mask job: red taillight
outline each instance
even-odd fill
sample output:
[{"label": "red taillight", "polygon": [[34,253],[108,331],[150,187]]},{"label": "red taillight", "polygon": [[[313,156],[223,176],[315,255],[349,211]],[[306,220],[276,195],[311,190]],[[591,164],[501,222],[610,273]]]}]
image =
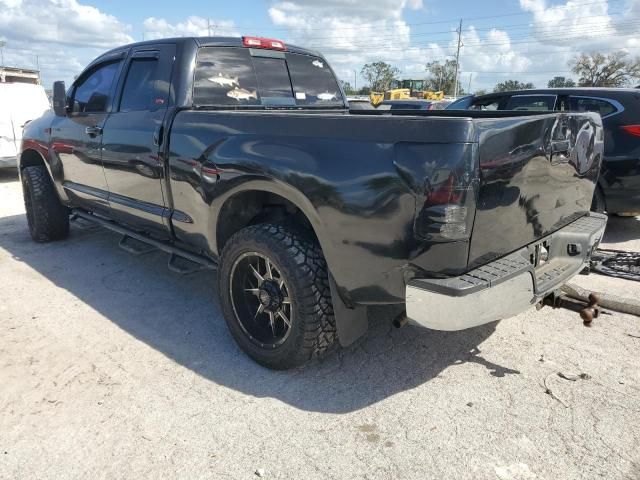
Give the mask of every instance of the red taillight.
[{"label": "red taillight", "polygon": [[277,50],[285,51],[286,49],[284,42],[274,39],[270,39],[258,37],[252,37],[244,36],[242,38],[244,47],[259,48]]},{"label": "red taillight", "polygon": [[437,174],[433,177],[436,184],[432,185],[428,180],[425,186],[425,202],[415,222],[415,231],[421,237],[448,241],[468,239],[471,231],[473,215],[469,215],[469,203],[472,193],[472,186],[458,180],[453,172],[448,172],[448,177],[439,179]]},{"label": "red taillight", "polygon": [[620,128],[631,135],[640,137],[640,125],[629,125],[625,126],[621,126]]},{"label": "red taillight", "polygon": [[450,174],[446,181],[441,184],[436,188],[427,192],[426,195],[426,203],[430,205],[439,205],[451,203],[456,203],[460,201],[462,194],[454,185],[454,178],[452,174]]}]

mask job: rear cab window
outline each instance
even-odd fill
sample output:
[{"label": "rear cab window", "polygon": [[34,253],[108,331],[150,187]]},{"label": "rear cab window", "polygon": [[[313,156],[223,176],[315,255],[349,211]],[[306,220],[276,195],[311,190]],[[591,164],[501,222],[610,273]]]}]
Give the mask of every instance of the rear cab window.
[{"label": "rear cab window", "polygon": [[344,102],[337,81],[325,61],[317,57],[289,52],[270,55],[263,52],[251,53],[251,49],[239,47],[201,47],[198,53],[195,72],[193,99],[196,106],[252,107],[290,107],[305,108],[328,107],[344,107]]}]

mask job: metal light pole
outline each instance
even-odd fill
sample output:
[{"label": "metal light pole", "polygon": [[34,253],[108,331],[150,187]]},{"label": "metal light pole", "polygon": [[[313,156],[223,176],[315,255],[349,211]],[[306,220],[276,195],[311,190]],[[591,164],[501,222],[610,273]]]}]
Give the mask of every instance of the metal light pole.
[{"label": "metal light pole", "polygon": [[41,77],[39,61],[39,57],[40,56],[36,55],[36,63],[38,74],[38,83],[40,86],[41,82]]},{"label": "metal light pole", "polygon": [[4,82],[5,78],[4,63],[4,47],[6,46],[6,42],[4,41],[0,41],[0,50],[1,64],[2,70],[0,74],[0,81]]}]

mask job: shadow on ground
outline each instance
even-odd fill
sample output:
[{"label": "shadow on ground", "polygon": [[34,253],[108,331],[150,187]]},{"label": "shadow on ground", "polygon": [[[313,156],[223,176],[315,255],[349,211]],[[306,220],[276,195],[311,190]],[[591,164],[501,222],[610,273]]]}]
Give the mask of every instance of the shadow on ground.
[{"label": "shadow on ground", "polygon": [[[156,252],[135,258],[117,247],[118,237],[99,228],[74,222],[71,237],[66,241],[43,245],[33,243],[28,235],[23,214],[0,219],[0,249],[6,249],[14,260],[25,263],[59,287],[68,291],[124,330],[185,367],[214,382],[256,397],[273,397],[303,410],[336,413],[358,410],[395,394],[433,380],[447,367],[472,361],[486,367],[486,374],[499,377],[520,372],[491,362],[482,357],[479,345],[494,332],[495,324],[453,333],[430,331],[409,326],[399,330],[393,329],[390,320],[395,312],[389,308],[377,308],[370,316],[370,330],[366,337],[349,348],[339,349],[325,359],[315,361],[301,369],[285,372],[272,372],[253,363],[237,347],[228,333],[217,302],[215,272],[203,272],[187,276],[176,275],[166,269],[166,255]],[[33,312],[42,318],[47,312]]]},{"label": "shadow on ground", "polygon": [[0,184],[5,183],[14,182],[18,180],[18,173],[17,168],[0,168]]},{"label": "shadow on ground", "polygon": [[608,222],[603,241],[607,243],[620,243],[632,240],[640,239],[640,217],[621,217],[613,215],[609,215]]}]

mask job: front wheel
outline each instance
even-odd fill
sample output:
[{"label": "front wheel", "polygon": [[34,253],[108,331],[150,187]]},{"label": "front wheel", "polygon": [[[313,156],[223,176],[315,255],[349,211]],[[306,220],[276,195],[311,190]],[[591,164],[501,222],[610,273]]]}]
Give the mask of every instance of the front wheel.
[{"label": "front wheel", "polygon": [[323,354],[335,341],[336,331],[326,262],[318,245],[281,225],[261,224],[248,227],[238,232],[228,241],[222,253],[219,271],[219,296],[226,322],[235,340],[242,349],[259,364],[272,369],[285,369],[299,366],[313,356]]},{"label": "front wheel", "polygon": [[47,242],[66,238],[69,233],[69,210],[60,201],[48,172],[44,166],[29,166],[22,169],[21,174],[23,194],[29,231],[33,239],[37,242]]}]

